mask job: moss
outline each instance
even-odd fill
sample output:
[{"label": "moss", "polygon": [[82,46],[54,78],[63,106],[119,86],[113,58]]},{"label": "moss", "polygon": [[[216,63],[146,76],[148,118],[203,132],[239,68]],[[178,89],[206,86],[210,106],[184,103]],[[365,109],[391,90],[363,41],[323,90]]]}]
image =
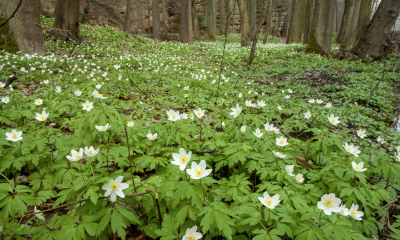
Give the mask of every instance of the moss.
[{"label": "moss", "polygon": [[[8,23],[6,25],[0,28],[0,50],[4,50],[11,53],[15,53],[19,51],[19,49]],[[5,19],[1,17],[0,18],[0,22],[3,22]]]},{"label": "moss", "polygon": [[326,55],[325,51],[324,51],[318,43],[314,34],[314,31],[311,31],[310,34],[309,39],[306,46],[304,50],[305,50],[306,53],[314,53],[322,55]]}]

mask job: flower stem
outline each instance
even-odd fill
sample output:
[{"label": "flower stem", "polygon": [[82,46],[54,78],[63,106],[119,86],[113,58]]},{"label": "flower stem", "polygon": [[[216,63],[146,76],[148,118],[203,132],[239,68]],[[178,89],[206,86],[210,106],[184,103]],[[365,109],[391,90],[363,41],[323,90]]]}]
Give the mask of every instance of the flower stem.
[{"label": "flower stem", "polygon": [[94,181],[93,184],[93,188],[95,183],[96,179],[95,181],[95,176],[91,163],[92,161],[90,160],[92,160],[90,156],[89,158],[90,162],[89,163],[93,176]]},{"label": "flower stem", "polygon": [[206,196],[204,192],[204,189],[201,182],[201,178],[198,180],[200,180],[200,184],[203,192],[204,198],[204,206],[206,203]]},{"label": "flower stem", "polygon": [[[17,146],[17,147],[19,150],[21,154],[21,156],[24,156],[22,152],[20,147],[18,145],[16,141],[15,143]],[[22,146],[22,141],[21,144]]]},{"label": "flower stem", "polygon": [[135,193],[137,193],[136,187],[134,182],[134,178],[133,171],[132,162],[130,153],[130,149],[128,136],[126,126],[126,121],[124,121],[124,127],[125,133],[127,144],[128,152],[128,156],[130,164],[130,169],[132,177],[132,185],[133,183]]},{"label": "flower stem", "polygon": [[81,163],[79,162],[81,173],[81,174],[86,186],[87,186],[86,180],[84,178],[82,170]]}]

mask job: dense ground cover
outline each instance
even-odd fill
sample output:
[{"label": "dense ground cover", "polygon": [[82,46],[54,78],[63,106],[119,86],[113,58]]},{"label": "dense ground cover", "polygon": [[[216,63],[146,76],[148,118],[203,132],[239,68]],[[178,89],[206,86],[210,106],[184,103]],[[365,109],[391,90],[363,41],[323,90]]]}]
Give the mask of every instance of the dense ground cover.
[{"label": "dense ground cover", "polygon": [[[400,237],[395,216],[399,214],[398,195],[400,137],[395,128],[390,129],[397,115],[397,96],[393,91],[399,80],[399,61],[392,55],[385,63],[342,60],[302,53],[302,45],[286,45],[277,41],[258,46],[253,66],[247,67],[245,63],[251,49],[240,47],[239,36],[229,35],[220,78],[220,64],[223,51],[223,36],[216,42],[197,42],[192,45],[182,45],[176,42],[156,42],[143,37],[133,37],[112,28],[82,25],[81,32],[88,42],[79,45],[57,41],[45,32],[47,54],[42,56],[1,53],[0,58],[1,71],[0,162],[0,222],[2,239],[104,239],[133,237],[171,239],[233,239],[355,239]],[[371,91],[384,72],[385,76],[366,106]],[[42,19],[44,25],[51,26],[53,19]]]}]

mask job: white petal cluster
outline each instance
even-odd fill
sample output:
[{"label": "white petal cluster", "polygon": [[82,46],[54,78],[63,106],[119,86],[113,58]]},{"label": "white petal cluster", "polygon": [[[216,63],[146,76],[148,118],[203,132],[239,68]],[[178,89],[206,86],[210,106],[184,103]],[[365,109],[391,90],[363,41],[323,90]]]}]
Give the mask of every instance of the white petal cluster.
[{"label": "white petal cluster", "polygon": [[122,183],[123,177],[124,176],[119,176],[114,180],[110,180],[105,184],[102,187],[102,189],[106,191],[104,195],[106,197],[110,196],[110,200],[111,202],[115,202],[117,196],[118,196],[124,199],[125,195],[122,190],[127,189],[129,186],[130,185],[126,183]]},{"label": "white petal cluster", "polygon": [[192,152],[190,150],[187,154],[186,151],[182,148],[180,148],[179,151],[179,153],[173,153],[172,156],[174,160],[174,161],[170,162],[173,164],[179,166],[179,167],[181,171],[185,170],[186,167],[190,160]]},{"label": "white petal cluster", "polygon": [[199,164],[192,162],[191,167],[191,169],[188,169],[186,170],[187,172],[190,176],[190,178],[195,179],[200,179],[205,177],[209,175],[212,171],[212,169],[206,169],[206,162],[205,160],[201,160]]},{"label": "white petal cluster", "polygon": [[258,198],[263,205],[270,209],[274,209],[279,203],[280,202],[279,198],[280,196],[281,195],[277,194],[271,197],[267,192],[264,192],[263,197],[258,197]]}]

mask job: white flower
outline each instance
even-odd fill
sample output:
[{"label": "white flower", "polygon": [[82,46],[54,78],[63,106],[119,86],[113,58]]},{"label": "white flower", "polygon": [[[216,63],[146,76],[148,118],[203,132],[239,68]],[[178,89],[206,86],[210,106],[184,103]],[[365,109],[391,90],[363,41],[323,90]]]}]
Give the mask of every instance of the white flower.
[{"label": "white flower", "polygon": [[380,135],[377,139],[377,142],[381,144],[383,144],[387,142],[383,139],[385,138],[381,138]]},{"label": "white flower", "polygon": [[5,133],[6,137],[6,141],[7,140],[11,141],[16,142],[23,139],[21,136],[22,135],[22,131],[17,131],[16,129],[12,129],[11,132],[7,132]]},{"label": "white flower", "polygon": [[348,143],[345,143],[344,147],[346,151],[347,152],[348,152],[356,156],[357,158],[358,156],[358,154],[362,151],[358,150],[358,147],[353,145],[352,143],[352,145],[348,145]]},{"label": "white flower", "polygon": [[285,96],[286,99],[290,99],[291,98],[290,94]]},{"label": "white flower", "polygon": [[39,121],[44,121],[48,118],[49,114],[50,113],[47,113],[43,110],[41,114],[37,113],[36,114],[35,120],[36,119]]},{"label": "white flower", "polygon": [[120,67],[120,65],[114,65],[114,67],[117,71]]},{"label": "white flower", "polygon": [[43,214],[39,209],[38,211],[35,205],[34,210],[35,215],[34,213],[34,215],[38,218],[42,220],[45,220],[44,216],[43,218]]},{"label": "white flower", "polygon": [[198,110],[194,110],[195,115],[199,118],[203,117],[204,115],[205,110],[202,110],[200,107]]},{"label": "white flower", "polygon": [[246,106],[251,107],[252,105],[252,104],[251,100],[246,100],[245,103]]},{"label": "white flower", "polygon": [[167,111],[168,119],[168,120],[172,121],[176,121],[180,119],[181,115],[180,117],[179,111],[175,111],[171,109]]},{"label": "white flower", "polygon": [[221,124],[222,127],[225,127],[225,123],[223,121]]},{"label": "white flower", "polygon": [[92,95],[96,98],[105,99],[109,97],[104,97],[103,94],[98,93],[97,89],[96,91],[95,89],[92,93]]},{"label": "white flower", "polygon": [[43,83],[45,84],[49,84],[49,81],[48,80],[44,80]]},{"label": "white flower", "polygon": [[286,164],[285,169],[288,175],[293,176],[294,176],[293,173],[294,169],[294,165],[287,165]]},{"label": "white flower", "polygon": [[200,160],[202,161],[198,164],[197,165],[194,161],[193,163],[192,161],[191,168],[186,170],[189,175],[190,175],[190,178],[195,179],[200,179],[209,175],[212,171],[212,169],[206,169],[206,161],[204,160]]},{"label": "white flower", "polygon": [[91,146],[88,148],[86,145],[84,149],[85,154],[89,157],[94,157],[99,151],[99,149],[94,150],[94,148],[95,147]]},{"label": "white flower", "polygon": [[279,198],[280,196],[281,195],[277,194],[272,197],[266,192],[268,191],[264,192],[263,197],[258,197],[258,198],[263,205],[270,209],[274,209],[279,203],[280,202]]},{"label": "white flower", "polygon": [[306,119],[308,119],[312,116],[311,115],[310,111],[307,111],[304,116],[305,116]]},{"label": "white flower", "polygon": [[60,93],[62,90],[60,86],[57,86],[55,90],[56,93]]},{"label": "white flower", "polygon": [[272,131],[274,131],[274,133],[279,134],[280,132],[279,133],[280,129],[276,128]]},{"label": "white flower", "polygon": [[317,99],[316,101],[318,104],[322,104],[323,101],[321,99]]},{"label": "white flower", "polygon": [[232,114],[234,118],[238,116],[241,112],[242,110],[242,106],[241,108],[237,102],[236,107],[235,109],[234,107],[230,109],[233,111],[230,113],[231,116]]},{"label": "white flower", "polygon": [[303,174],[299,173],[296,175],[296,180],[301,183],[304,181]]},{"label": "white flower", "polygon": [[253,132],[256,137],[260,137],[264,134],[262,133],[261,133],[259,128],[257,128],[255,132]]},{"label": "white flower", "polygon": [[364,167],[364,163],[362,162],[361,162],[358,164],[353,161],[352,162],[352,166],[355,171],[359,172],[363,172],[367,170],[367,168],[362,168]]},{"label": "white flower", "polygon": [[119,176],[114,180],[110,180],[105,184],[102,187],[102,189],[106,191],[104,195],[106,197],[110,196],[110,200],[111,202],[115,202],[117,195],[122,198],[126,197],[125,196],[122,190],[127,189],[129,186],[130,185],[126,183],[122,183],[123,177],[124,176]]},{"label": "white flower", "polygon": [[366,138],[366,130],[360,129],[358,130],[357,131],[357,136],[359,136],[362,140],[365,136]]},{"label": "white flower", "polygon": [[83,110],[90,111],[93,107],[93,102],[89,102],[88,99],[86,102],[82,104],[83,108]]},{"label": "white flower", "polygon": [[330,117],[328,117],[328,120],[334,125],[336,125],[340,123],[342,121],[339,121],[339,117],[337,116],[338,117],[334,117],[334,116],[332,113]]},{"label": "white flower", "polygon": [[66,156],[67,159],[71,161],[77,161],[81,159],[82,159],[83,155],[83,150],[81,147],[79,150],[79,152],[78,152],[73,149],[71,151],[71,156]]},{"label": "white flower", "polygon": [[287,142],[287,138],[284,138],[282,135],[280,138],[276,138],[276,144],[279,146],[284,146],[288,144]]},{"label": "white flower", "polygon": [[282,107],[280,106],[276,107],[279,109],[277,110],[282,110]]},{"label": "white flower", "polygon": [[187,93],[183,96],[187,98],[189,95],[188,93]]},{"label": "white flower", "polygon": [[6,104],[9,102],[9,98],[10,97],[6,96],[2,98],[1,97],[1,102],[2,102]]},{"label": "white flower", "polygon": [[104,131],[108,130],[111,126],[107,123],[106,125],[102,126],[95,125],[95,128],[99,131]]},{"label": "white flower", "polygon": [[103,86],[101,84],[97,84],[96,87],[98,89],[99,89]]},{"label": "white flower", "polygon": [[245,125],[241,127],[240,130],[242,133],[245,133],[246,129],[246,126]]},{"label": "white flower", "polygon": [[189,86],[186,86],[185,85],[184,90],[189,90]]},{"label": "white flower", "polygon": [[345,204],[341,204],[339,208],[340,208],[339,214],[340,214],[344,216],[348,216],[350,213],[348,207],[347,209]]},{"label": "white flower", "polygon": [[242,93],[239,93],[238,97],[241,98],[242,97]]},{"label": "white flower", "polygon": [[283,154],[284,153],[278,152],[273,151],[274,155],[280,158],[284,158],[287,156]]},{"label": "white flower", "polygon": [[181,115],[181,119],[188,119],[188,114],[186,113],[182,113]]},{"label": "white flower", "polygon": [[201,239],[203,235],[200,233],[195,231],[197,231],[197,226],[193,226],[192,228],[187,228],[186,232],[182,239],[183,240],[196,240]]},{"label": "white flower", "polygon": [[330,102],[326,104],[325,107],[327,108],[331,108],[332,106],[332,104]]},{"label": "white flower", "polygon": [[146,135],[149,140],[155,140],[156,139],[158,134],[156,132],[154,135],[150,133],[149,133]]},{"label": "white flower", "polygon": [[39,106],[40,105],[43,103],[43,100],[39,98],[37,99],[35,99],[34,103]]},{"label": "white flower", "polygon": [[334,193],[330,193],[332,194],[324,194],[321,199],[321,201],[317,203],[317,207],[322,210],[323,210],[326,215],[331,215],[333,211],[337,213],[341,211],[339,207],[339,206],[341,203],[342,202],[340,198],[336,198]]},{"label": "white flower", "polygon": [[262,99],[261,101],[258,101],[257,104],[258,106],[263,107],[267,105],[265,103]]},{"label": "white flower", "polygon": [[79,90],[75,90],[74,93],[74,95],[79,96],[81,96],[81,93],[83,93]]},{"label": "white flower", "polygon": [[400,161],[400,154],[395,154],[395,159],[396,161]]},{"label": "white flower", "polygon": [[315,103],[315,99],[311,99],[307,102],[311,103]]},{"label": "white flower", "polygon": [[170,162],[175,165],[178,165],[181,171],[183,171],[186,167],[188,163],[190,160],[192,152],[190,150],[187,154],[186,151],[182,148],[179,149],[179,154],[177,153],[173,153],[172,156],[175,161]]},{"label": "white flower", "polygon": [[269,124],[267,121],[265,125],[264,123],[265,130],[268,131],[274,131],[275,128],[273,124]]},{"label": "white flower", "polygon": [[5,84],[6,83],[0,82],[0,88],[4,88]]},{"label": "white flower", "polygon": [[194,119],[194,114],[192,113],[190,113],[189,116],[190,119]]},{"label": "white flower", "polygon": [[127,123],[128,128],[129,127],[133,127],[134,126],[134,122],[132,121],[131,121]]},{"label": "white flower", "polygon": [[354,202],[349,210],[349,214],[350,212],[349,216],[355,219],[356,220],[357,220],[361,221],[363,216],[364,216],[364,213],[361,211],[357,211],[359,207],[358,205],[354,205]]},{"label": "white flower", "polygon": [[287,90],[289,91],[287,92],[292,93],[292,90],[290,89]]}]

